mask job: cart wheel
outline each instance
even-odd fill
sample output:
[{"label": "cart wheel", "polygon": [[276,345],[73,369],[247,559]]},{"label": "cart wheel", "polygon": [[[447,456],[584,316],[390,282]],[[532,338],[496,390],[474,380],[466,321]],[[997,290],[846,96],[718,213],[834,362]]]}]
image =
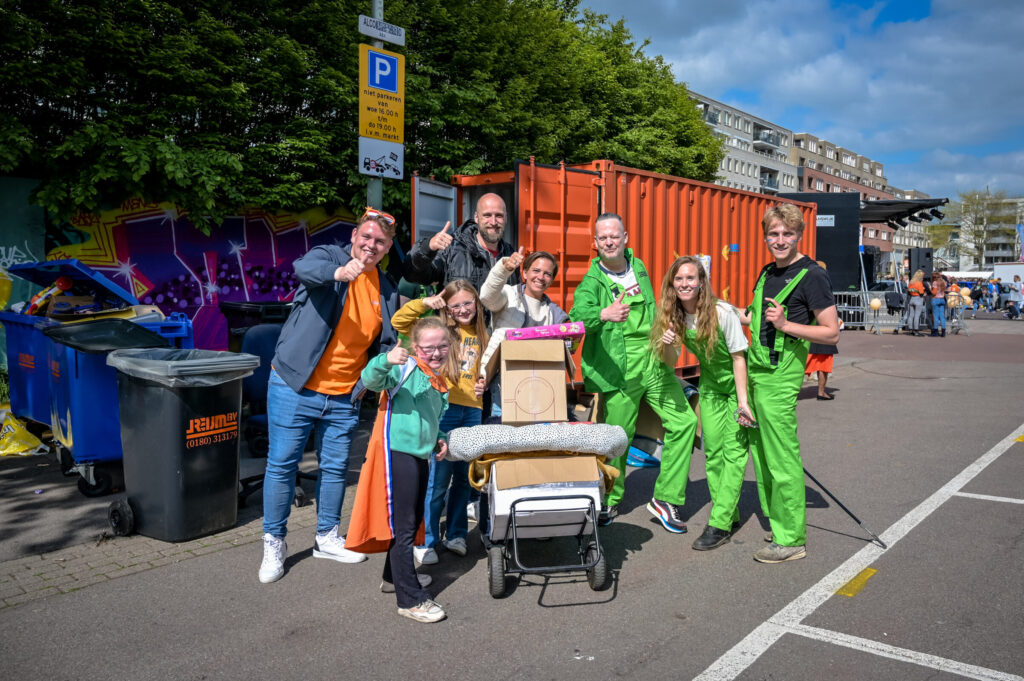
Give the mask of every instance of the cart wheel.
[{"label": "cart wheel", "polygon": [[110,476],[96,469],[94,473],[95,484],[91,484],[84,478],[80,477],[77,482],[78,489],[84,496],[92,498],[108,495],[113,492],[112,481]]},{"label": "cart wheel", "polygon": [[115,536],[128,536],[134,530],[134,513],[127,499],[121,499],[110,504],[108,511],[108,520]]},{"label": "cart wheel", "polygon": [[57,454],[61,472],[65,477],[70,477],[78,474],[74,467],[75,467],[75,463],[69,449],[59,444],[57,451]]},{"label": "cart wheel", "polygon": [[[604,589],[608,586],[609,577],[605,554],[602,553],[600,558],[594,566],[587,571],[588,582],[591,589],[595,591],[600,591]],[[595,544],[591,543],[586,550],[585,560],[587,564],[595,560],[598,550]]]},{"label": "cart wheel", "polygon": [[488,550],[488,565],[489,585],[490,595],[494,598],[500,598],[504,596],[506,592],[506,582],[504,568],[504,562],[503,547],[498,545],[492,545]]},{"label": "cart wheel", "polygon": [[93,468],[93,477],[96,484],[90,484],[84,477],[79,479],[77,483],[80,492],[85,496],[90,498],[103,496],[123,490],[123,475],[119,465],[99,464]]},{"label": "cart wheel", "polygon": [[311,503],[308,497],[300,485],[296,485],[293,503],[296,508],[300,508],[308,505]]}]

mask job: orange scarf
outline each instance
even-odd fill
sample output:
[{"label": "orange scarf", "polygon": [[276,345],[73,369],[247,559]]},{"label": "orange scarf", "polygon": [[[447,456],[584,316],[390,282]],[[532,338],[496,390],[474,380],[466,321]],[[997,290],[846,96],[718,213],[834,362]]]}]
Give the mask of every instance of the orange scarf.
[{"label": "orange scarf", "polygon": [[[366,458],[362,468],[346,539],[346,548],[361,553],[381,553],[387,551],[394,536],[393,521],[393,505],[390,457],[391,451],[389,433],[391,413],[391,391],[381,391],[377,416],[367,449]],[[414,358],[419,368],[429,379],[432,387],[443,394],[448,390],[444,379],[437,374],[419,358]],[[415,546],[423,545],[426,536],[422,521],[416,533]]]}]

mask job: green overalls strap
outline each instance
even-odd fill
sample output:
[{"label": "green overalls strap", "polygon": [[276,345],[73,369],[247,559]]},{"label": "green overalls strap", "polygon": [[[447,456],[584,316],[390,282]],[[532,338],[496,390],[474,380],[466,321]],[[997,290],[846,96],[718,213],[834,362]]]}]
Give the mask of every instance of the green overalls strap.
[{"label": "green overalls strap", "polygon": [[[751,318],[752,342],[747,353],[752,365],[772,370],[780,364],[787,339],[800,341],[777,330],[775,334],[773,346],[770,350],[760,342],[764,303],[763,290],[767,274],[765,269],[760,277],[754,291],[754,301],[750,308]],[[784,287],[774,298],[786,311],[786,306],[782,305],[806,274],[807,270],[803,269],[788,283]]]},{"label": "green overalls strap", "polygon": [[683,341],[686,346],[700,361],[700,420],[702,425],[707,481],[712,504],[708,522],[712,526],[731,533],[734,524],[739,521],[738,504],[744,479],[748,452],[748,431],[738,424],[733,415],[738,406],[731,355],[720,326],[717,342],[712,352],[708,353],[698,342],[696,330],[687,329]]}]

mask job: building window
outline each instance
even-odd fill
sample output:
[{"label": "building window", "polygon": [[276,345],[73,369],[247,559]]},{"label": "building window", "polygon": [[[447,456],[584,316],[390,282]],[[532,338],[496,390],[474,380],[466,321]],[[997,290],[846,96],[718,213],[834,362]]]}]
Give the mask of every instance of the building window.
[{"label": "building window", "polygon": [[723,112],[722,117],[722,124],[726,126],[731,125],[731,114],[728,112]]},{"label": "building window", "polygon": [[808,151],[812,152],[817,153],[817,142],[813,140],[808,140],[807,145]]},{"label": "building window", "polygon": [[752,124],[750,120],[744,119],[743,128],[744,132],[749,133],[751,132],[752,128]]},{"label": "building window", "polygon": [[825,153],[827,158],[830,159],[834,159],[835,157],[835,149],[830,147],[826,147]]},{"label": "building window", "polygon": [[844,152],[842,155],[842,163],[852,166],[856,166],[856,161],[855,157],[850,154]]},{"label": "building window", "polygon": [[823,180],[819,179],[818,178],[815,182],[815,189],[818,191],[824,191],[824,184]]}]

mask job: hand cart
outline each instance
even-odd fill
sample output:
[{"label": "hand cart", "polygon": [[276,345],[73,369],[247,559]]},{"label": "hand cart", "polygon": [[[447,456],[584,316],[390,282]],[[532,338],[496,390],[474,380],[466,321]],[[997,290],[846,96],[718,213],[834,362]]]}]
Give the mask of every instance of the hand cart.
[{"label": "hand cart", "polygon": [[[605,555],[601,549],[597,527],[597,512],[592,496],[582,495],[564,496],[528,496],[515,499],[511,504],[502,540],[496,542],[490,538],[494,535],[494,527],[482,536],[488,559],[488,575],[490,595],[495,598],[502,598],[506,593],[507,577],[511,575],[573,573],[586,573],[589,586],[595,591],[603,590],[609,583],[609,573]],[[535,535],[537,530],[542,530],[543,537],[574,536],[577,541],[578,562],[562,565],[527,566],[522,561],[520,551],[520,531],[527,526]],[[555,523],[520,525],[520,521],[527,515],[545,510],[544,503],[557,501],[562,503],[558,511],[569,511]],[[563,508],[566,501],[579,502],[579,506],[569,509]]]}]

